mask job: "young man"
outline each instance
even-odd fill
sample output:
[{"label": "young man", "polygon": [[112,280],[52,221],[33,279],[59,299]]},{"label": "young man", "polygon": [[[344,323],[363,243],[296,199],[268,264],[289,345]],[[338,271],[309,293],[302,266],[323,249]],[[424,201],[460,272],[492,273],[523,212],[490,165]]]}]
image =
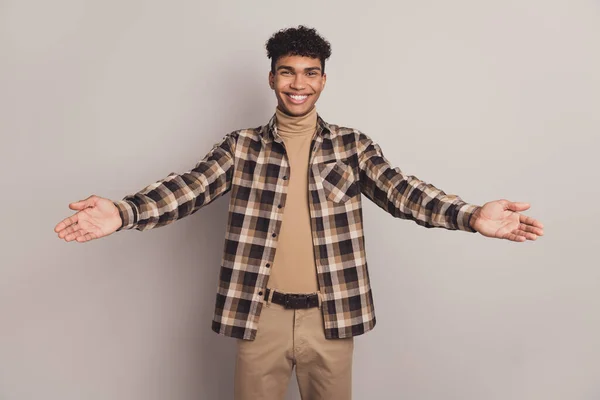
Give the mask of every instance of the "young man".
[{"label": "young man", "polygon": [[360,131],[326,123],[316,112],[315,105],[326,84],[325,63],[331,53],[330,44],[312,29],[301,26],[276,32],[266,45],[271,64],[268,82],[278,101],[276,112],[267,125],[254,129],[244,129],[227,134],[192,170],[180,175],[173,174],[117,202],[95,196],[69,205],[76,213],[56,226],[59,238],[69,241],[85,242],[128,229],[146,230],[166,225],[193,213],[227,192],[231,191],[229,215],[212,328],[217,333],[236,338],[238,347],[235,375],[235,399],[283,399],[294,365],[302,399],[351,399],[353,337],[372,330],[376,322],[365,253],[361,203],[364,196],[395,217],[412,220],[423,227],[478,232],[485,236],[520,242],[543,235],[542,223],[518,213],[529,208],[529,204],[498,200],[479,206],[469,204],[391,166],[378,145],[368,136]]}]

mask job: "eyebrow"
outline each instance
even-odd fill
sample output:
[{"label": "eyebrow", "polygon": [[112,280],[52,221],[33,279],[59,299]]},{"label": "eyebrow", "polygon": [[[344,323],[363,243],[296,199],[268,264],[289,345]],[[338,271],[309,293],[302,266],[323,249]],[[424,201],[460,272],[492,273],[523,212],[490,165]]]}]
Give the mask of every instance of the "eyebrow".
[{"label": "eyebrow", "polygon": [[[294,72],[294,69],[290,66],[282,65],[278,67],[277,70],[278,71],[282,69],[288,70],[292,72]],[[321,69],[322,68],[314,66],[316,67],[309,67],[304,69],[305,72],[314,71],[321,71]]]}]

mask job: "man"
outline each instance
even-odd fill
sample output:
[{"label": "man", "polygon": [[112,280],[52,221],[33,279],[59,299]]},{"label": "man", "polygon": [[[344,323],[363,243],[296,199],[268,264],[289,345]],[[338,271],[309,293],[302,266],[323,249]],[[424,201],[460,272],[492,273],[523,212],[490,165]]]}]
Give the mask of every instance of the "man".
[{"label": "man", "polygon": [[412,220],[423,227],[478,232],[484,236],[520,242],[535,239],[544,233],[542,223],[518,213],[529,208],[529,204],[498,200],[479,206],[469,204],[391,166],[378,145],[368,136],[360,131],[326,123],[317,113],[315,105],[326,84],[325,62],[331,55],[330,44],[313,29],[301,26],[276,32],[266,44],[271,64],[269,84],[278,102],[275,114],[268,124],[258,128],[235,131],[225,136],[192,170],[180,175],[174,174],[116,202],[96,196],[68,205],[77,213],[59,223],[54,230],[66,241],[85,242],[128,229],[146,230],[166,225],[193,213],[227,192],[231,192],[229,215],[212,328],[217,333],[236,338],[238,347],[235,374],[235,399],[282,399],[294,366],[303,399],[351,399],[353,337],[372,330],[376,322],[365,253],[361,204],[363,195],[395,217]]}]

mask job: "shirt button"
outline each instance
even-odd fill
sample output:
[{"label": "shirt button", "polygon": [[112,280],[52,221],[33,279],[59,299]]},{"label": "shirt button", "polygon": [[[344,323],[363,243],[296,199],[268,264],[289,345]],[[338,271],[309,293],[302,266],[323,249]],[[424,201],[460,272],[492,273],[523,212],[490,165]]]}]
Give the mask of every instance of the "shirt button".
[{"label": "shirt button", "polygon": [[261,290],[258,294],[262,296],[263,294],[263,293]]},{"label": "shirt button", "polygon": [[267,263],[266,266],[268,268],[270,268],[270,263]]},{"label": "shirt button", "polygon": [[272,233],[272,237],[276,237],[278,235],[276,233]]},{"label": "shirt button", "polygon": [[286,174],[284,177],[283,175],[283,180],[287,180],[288,178],[288,177]]},{"label": "shirt button", "polygon": [[282,204],[278,204],[280,205],[276,206],[280,209],[282,208]]}]

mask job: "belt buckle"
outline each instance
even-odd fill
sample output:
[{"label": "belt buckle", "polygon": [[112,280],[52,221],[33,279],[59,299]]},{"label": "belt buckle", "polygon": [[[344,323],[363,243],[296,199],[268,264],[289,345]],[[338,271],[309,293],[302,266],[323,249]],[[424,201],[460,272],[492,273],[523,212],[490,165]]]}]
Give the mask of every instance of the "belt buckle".
[{"label": "belt buckle", "polygon": [[285,297],[285,303],[284,308],[288,309],[308,308],[308,295],[297,295],[287,294]]}]

